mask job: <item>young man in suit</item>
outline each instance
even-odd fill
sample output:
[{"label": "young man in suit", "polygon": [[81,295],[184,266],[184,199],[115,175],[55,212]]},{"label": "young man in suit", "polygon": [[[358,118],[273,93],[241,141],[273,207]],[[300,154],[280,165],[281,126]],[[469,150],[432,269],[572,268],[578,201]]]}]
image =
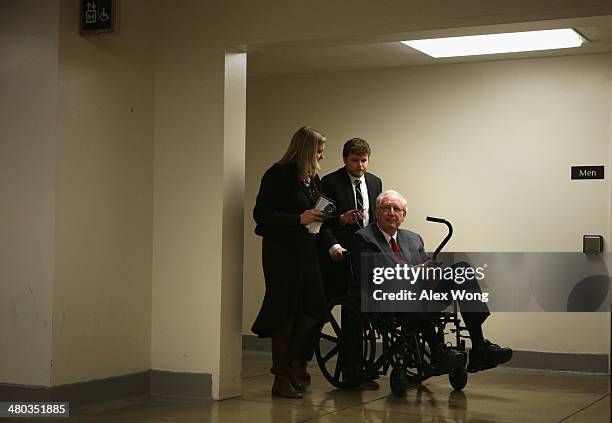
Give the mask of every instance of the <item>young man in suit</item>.
[{"label": "young man in suit", "polygon": [[347,288],[346,284],[350,278],[350,274],[345,257],[349,244],[354,233],[361,228],[375,221],[375,200],[382,190],[382,182],[377,176],[367,172],[371,150],[367,142],[359,138],[354,138],[347,141],[343,147],[343,158],[344,166],[334,172],[323,177],[321,181],[321,194],[333,201],[336,207],[335,213],[326,219],[322,228],[320,238],[322,276],[328,299],[346,293]]},{"label": "young man in suit", "polygon": [[[408,230],[398,229],[406,217],[406,201],[403,196],[395,191],[388,190],[380,194],[376,201],[376,223],[367,226],[355,233],[351,243],[352,261],[357,283],[361,283],[362,253],[377,253],[381,260],[393,266],[399,263],[406,263],[413,266],[426,265],[430,260],[429,256],[425,253],[423,240],[419,234]],[[462,317],[469,333],[472,344],[469,362],[467,368],[470,373],[494,367],[510,360],[512,356],[512,350],[508,348],[503,348],[484,339],[481,326],[489,314],[486,304],[482,303],[479,311],[462,312]],[[432,365],[443,369],[452,368],[458,359],[457,353],[447,349],[436,336],[431,320],[421,320],[423,336],[429,344],[432,351]],[[474,290],[480,290],[475,279],[465,282],[464,287]],[[412,318],[411,313],[406,313],[405,318]],[[422,319],[422,315],[417,318]]]},{"label": "young man in suit", "polygon": [[[334,202],[337,211],[324,221],[319,238],[319,254],[322,280],[328,299],[348,294],[349,283],[352,278],[349,261],[346,256],[351,238],[356,231],[375,220],[375,200],[382,190],[382,181],[376,176],[367,172],[371,150],[367,142],[359,138],[352,138],[345,143],[342,151],[344,166],[321,179],[321,194]],[[361,330],[359,324],[351,321],[343,310],[342,318],[345,341],[348,346],[340,359],[344,364],[342,370],[345,378],[349,379],[360,373]],[[370,375],[368,379],[375,379],[378,375]]]}]

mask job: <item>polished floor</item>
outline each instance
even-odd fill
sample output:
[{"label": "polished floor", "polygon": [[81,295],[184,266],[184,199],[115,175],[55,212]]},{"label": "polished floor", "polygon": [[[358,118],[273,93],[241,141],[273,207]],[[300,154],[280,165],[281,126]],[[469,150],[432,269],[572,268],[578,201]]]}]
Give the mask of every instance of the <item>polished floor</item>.
[{"label": "polished floor", "polygon": [[609,376],[517,370],[503,368],[472,374],[464,391],[458,392],[452,390],[446,377],[441,376],[425,381],[422,386],[410,390],[404,398],[395,398],[390,392],[387,378],[380,378],[379,389],[366,388],[352,391],[340,391],[333,388],[312,365],[313,382],[303,400],[294,400],[273,398],[270,393],[272,377],[269,373],[270,355],[262,353],[246,352],[243,361],[243,393],[242,397],[218,402],[198,403],[155,402],[142,400],[103,405],[76,410],[68,421],[96,423],[101,422],[151,423],[186,422],[234,422],[238,423],[289,422],[311,422],[315,423],[346,422],[470,422],[479,423],[492,422],[611,423],[610,380]]}]

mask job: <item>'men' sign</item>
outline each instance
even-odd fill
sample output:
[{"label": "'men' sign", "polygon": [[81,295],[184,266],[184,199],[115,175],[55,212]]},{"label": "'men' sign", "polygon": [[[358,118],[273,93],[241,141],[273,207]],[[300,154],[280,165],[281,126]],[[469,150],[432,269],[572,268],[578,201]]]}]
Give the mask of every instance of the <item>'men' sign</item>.
[{"label": "'men' sign", "polygon": [[571,180],[594,179],[604,179],[604,166],[571,166]]}]

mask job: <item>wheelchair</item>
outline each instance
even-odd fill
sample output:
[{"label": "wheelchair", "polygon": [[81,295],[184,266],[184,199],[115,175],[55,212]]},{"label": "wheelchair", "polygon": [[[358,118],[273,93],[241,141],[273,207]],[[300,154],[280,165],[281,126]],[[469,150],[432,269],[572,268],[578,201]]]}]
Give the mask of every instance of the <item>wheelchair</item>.
[{"label": "wheelchair", "polygon": [[[429,346],[420,333],[416,322],[406,321],[405,314],[387,313],[362,313],[358,296],[348,294],[333,298],[328,302],[325,322],[319,330],[315,344],[315,356],[320,369],[325,378],[334,386],[340,389],[351,389],[366,381],[375,379],[382,375],[387,375],[390,368],[390,387],[395,396],[404,396],[410,384],[418,384],[431,377],[446,373],[437,371],[431,365],[431,352]],[[444,343],[446,334],[452,334],[453,341],[445,345],[462,353],[464,357],[462,366],[449,370],[448,375],[450,385],[456,390],[461,390],[466,386],[468,378],[466,367],[467,355],[465,347],[466,331],[457,315],[456,303],[452,312],[442,312],[433,322],[439,340]],[[433,254],[433,261],[452,235],[452,225],[444,219],[427,216],[426,220],[446,224],[449,233]],[[377,355],[377,349],[382,350]]]}]

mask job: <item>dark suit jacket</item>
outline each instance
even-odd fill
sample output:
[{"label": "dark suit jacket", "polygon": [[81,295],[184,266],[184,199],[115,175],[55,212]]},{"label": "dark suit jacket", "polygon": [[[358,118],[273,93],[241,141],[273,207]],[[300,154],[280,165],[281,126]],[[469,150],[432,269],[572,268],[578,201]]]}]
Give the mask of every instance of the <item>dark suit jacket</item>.
[{"label": "dark suit jacket", "polygon": [[[373,223],[355,233],[351,243],[351,256],[355,283],[361,283],[362,272],[364,268],[369,269],[369,265],[364,265],[363,260],[375,260],[377,266],[384,266],[393,267],[399,262],[389,243],[386,240],[380,229]],[[418,234],[408,230],[398,229],[396,239],[400,247],[402,256],[408,265],[417,265],[429,260],[431,258],[425,253],[423,238]]]},{"label": "dark suit jacket", "polygon": [[[360,228],[358,224],[341,225],[339,221],[339,216],[344,213],[355,208],[355,201],[350,177],[344,166],[334,172],[325,176],[321,181],[321,194],[334,201],[337,208],[336,212],[325,220],[321,230],[320,242],[322,250],[327,252],[331,246],[337,243],[348,249],[353,235]],[[365,177],[368,192],[369,208],[369,222],[375,222],[375,202],[376,198],[382,191],[382,181],[376,176],[366,172]]]},{"label": "dark suit jacket", "polygon": [[320,184],[319,178],[315,176],[307,188],[304,183],[297,180],[297,167],[295,163],[275,164],[267,170],[262,179],[253,214],[256,224],[255,232],[262,237],[262,261],[266,287],[266,291],[261,309],[252,327],[253,332],[262,337],[270,337],[288,321],[296,316],[305,315],[318,320],[324,318],[326,301],[320,275],[314,234],[309,234],[307,228],[300,224],[300,214],[306,210],[313,208],[319,196]]},{"label": "dark suit jacket", "polygon": [[[373,268],[378,267],[395,267],[400,261],[392,250],[390,245],[386,240],[380,229],[373,223],[355,233],[351,243],[351,259],[353,271],[353,276],[351,292],[361,292],[362,308],[369,299],[368,290],[362,290],[364,281],[367,286],[371,286]],[[403,260],[410,265],[417,265],[429,260],[429,256],[425,253],[423,240],[419,234],[408,230],[398,229],[396,239],[400,247]],[[420,312],[409,314],[411,319],[429,319],[434,316],[425,312],[425,305]],[[369,303],[374,310],[379,305],[375,303]]]},{"label": "dark suit jacket", "polygon": [[[400,262],[379,228],[374,223],[356,232],[351,243],[351,257],[353,272],[353,290],[358,290],[363,280],[367,283],[373,280],[371,273],[374,267],[394,267]],[[424,249],[424,243],[422,237],[418,234],[408,230],[398,229],[396,238],[401,250],[402,258],[410,265],[417,265],[430,260]],[[487,304],[478,302],[466,306],[459,300],[461,311],[467,311],[471,313],[462,313],[464,320],[473,324],[482,324],[489,314]],[[473,292],[481,292],[480,288],[476,279],[470,279],[463,284],[463,288]],[[436,290],[440,292],[444,292],[450,289],[451,283],[442,281]],[[432,306],[424,305],[423,310],[440,311],[447,305],[442,303],[442,308],[434,304]],[[413,313],[412,318],[429,318],[436,315],[427,313],[423,314]],[[468,266],[468,263],[463,262],[450,266]]]},{"label": "dark suit jacket", "polygon": [[296,163],[282,164],[276,163],[266,171],[262,179],[253,214],[256,223],[255,234],[281,243],[290,248],[314,248],[314,237],[300,222],[300,214],[306,210],[314,207],[320,191],[320,181],[317,175],[311,181],[312,192],[297,180],[297,167]]}]

